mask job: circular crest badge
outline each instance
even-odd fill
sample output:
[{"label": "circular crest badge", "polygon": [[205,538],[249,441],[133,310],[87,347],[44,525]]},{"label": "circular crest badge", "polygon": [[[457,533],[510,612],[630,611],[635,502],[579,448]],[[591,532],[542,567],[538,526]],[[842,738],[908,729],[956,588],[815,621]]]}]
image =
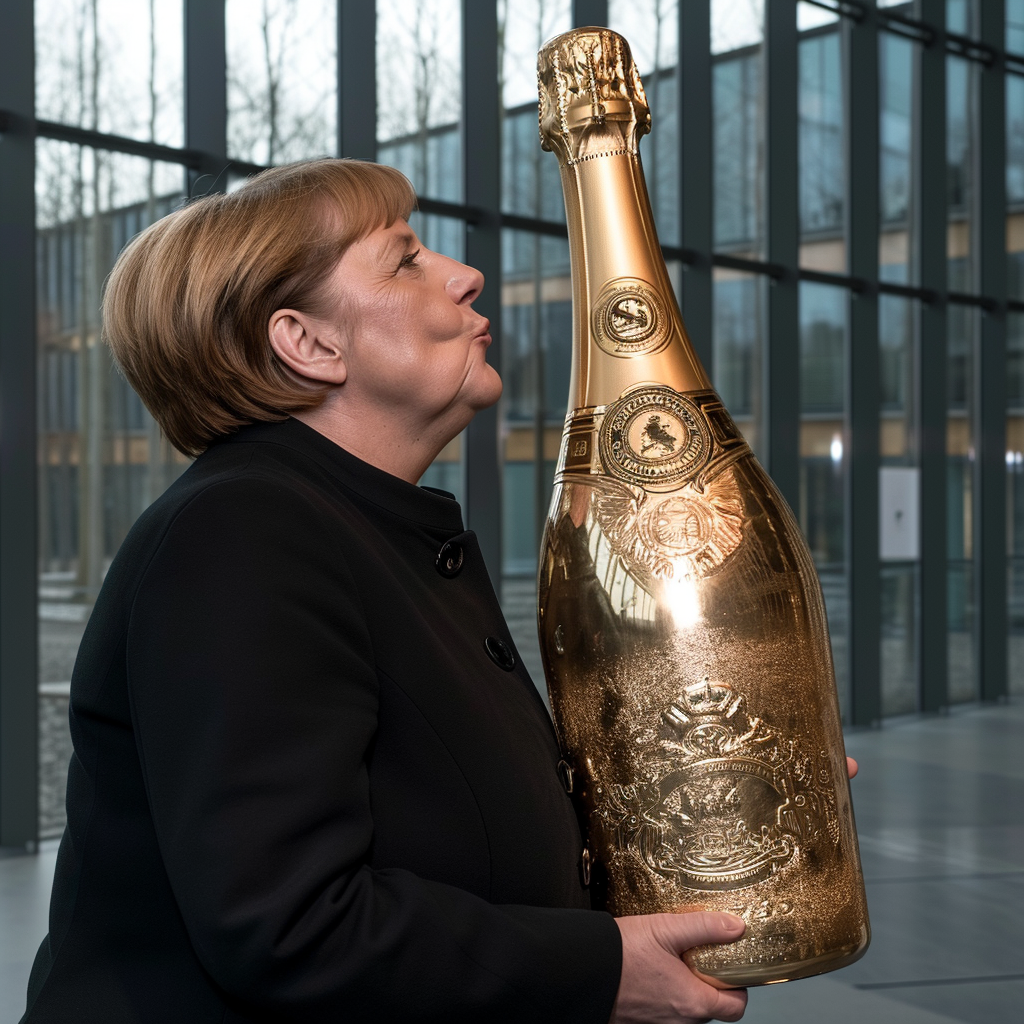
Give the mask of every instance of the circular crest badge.
[{"label": "circular crest badge", "polygon": [[614,476],[652,491],[670,489],[693,478],[707,462],[711,452],[711,432],[695,404],[669,387],[649,387],[628,394],[607,409],[600,433],[600,456],[605,469]]},{"label": "circular crest badge", "polygon": [[625,357],[651,353],[658,350],[666,343],[669,332],[664,300],[651,285],[638,279],[620,278],[609,282],[599,295],[592,312],[592,328],[595,339],[602,350],[612,355]]}]

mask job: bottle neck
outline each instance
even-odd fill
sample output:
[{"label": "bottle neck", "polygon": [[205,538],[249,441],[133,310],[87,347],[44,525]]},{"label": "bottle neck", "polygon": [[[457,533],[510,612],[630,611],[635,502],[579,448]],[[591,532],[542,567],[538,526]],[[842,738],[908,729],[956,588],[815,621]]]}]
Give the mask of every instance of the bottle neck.
[{"label": "bottle neck", "polygon": [[561,169],[568,224],[573,291],[573,356],[569,410],[610,405],[632,386],[654,382],[680,392],[705,391],[712,386],[689,340],[673,292],[659,244],[640,161],[636,155],[622,152],[564,163]]}]

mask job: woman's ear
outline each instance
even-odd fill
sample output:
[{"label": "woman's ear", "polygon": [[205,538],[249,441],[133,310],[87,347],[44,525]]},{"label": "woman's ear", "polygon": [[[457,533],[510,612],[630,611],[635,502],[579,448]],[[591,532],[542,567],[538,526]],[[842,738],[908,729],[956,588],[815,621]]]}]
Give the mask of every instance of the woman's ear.
[{"label": "woman's ear", "polygon": [[335,384],[342,384],[348,376],[341,341],[337,334],[307,315],[292,309],[282,309],[273,313],[269,321],[268,332],[271,345],[278,357],[292,370],[299,375],[308,379]]}]

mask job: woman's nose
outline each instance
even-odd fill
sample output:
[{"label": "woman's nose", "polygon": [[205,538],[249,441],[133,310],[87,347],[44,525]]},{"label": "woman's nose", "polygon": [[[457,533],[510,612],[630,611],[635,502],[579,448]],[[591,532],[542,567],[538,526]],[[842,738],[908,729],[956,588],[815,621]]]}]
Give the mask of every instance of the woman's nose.
[{"label": "woman's nose", "polygon": [[468,304],[473,302],[481,293],[484,283],[484,276],[479,270],[456,261],[452,260],[451,272],[447,284],[447,289],[450,296],[454,301],[460,304]]}]

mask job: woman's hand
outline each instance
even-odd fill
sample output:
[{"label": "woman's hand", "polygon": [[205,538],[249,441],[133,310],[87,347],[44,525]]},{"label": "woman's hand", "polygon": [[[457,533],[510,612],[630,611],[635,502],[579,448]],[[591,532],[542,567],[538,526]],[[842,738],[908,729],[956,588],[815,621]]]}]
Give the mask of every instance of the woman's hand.
[{"label": "woman's hand", "polygon": [[732,942],[741,937],[746,927],[740,918],[726,913],[695,912],[675,914],[658,914],[616,918],[622,939],[623,959],[620,985],[609,1024],[693,1024],[708,1020],[737,1021],[743,1016],[747,1000],[746,989],[720,990],[698,979],[682,961],[682,954],[689,948],[703,944]]}]

